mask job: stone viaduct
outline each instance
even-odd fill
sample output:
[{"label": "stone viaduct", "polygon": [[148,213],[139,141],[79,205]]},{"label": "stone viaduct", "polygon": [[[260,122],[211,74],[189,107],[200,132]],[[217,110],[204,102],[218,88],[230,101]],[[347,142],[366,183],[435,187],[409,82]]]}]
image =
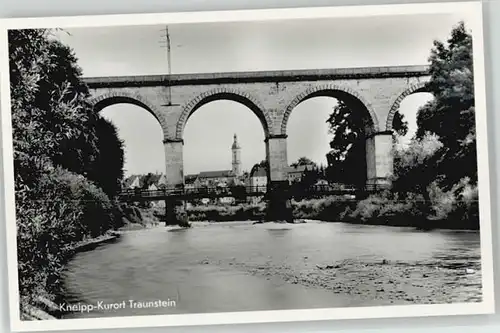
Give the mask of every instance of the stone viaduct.
[{"label": "stone viaduct", "polygon": [[183,130],[190,116],[199,108],[205,104],[216,100],[232,100],[243,104],[253,111],[260,120],[264,129],[267,159],[270,165],[269,176],[270,183],[279,183],[287,180],[284,170],[287,165],[287,122],[294,108],[303,101],[316,96],[330,96],[341,100],[366,114],[368,122],[366,147],[367,184],[390,184],[388,178],[392,173],[393,166],[392,143],[392,123],[394,115],[403,99],[412,93],[424,91],[426,82],[430,79],[428,66],[401,66],[397,67],[344,68],[334,69],[270,71],[248,72],[139,76],[89,77],[84,79],[89,87],[94,106],[98,112],[107,106],[118,103],[129,103],[137,105],[149,111],[159,122],[163,131],[166,162],[166,175],[170,186],[174,187],[184,183],[183,166]]}]

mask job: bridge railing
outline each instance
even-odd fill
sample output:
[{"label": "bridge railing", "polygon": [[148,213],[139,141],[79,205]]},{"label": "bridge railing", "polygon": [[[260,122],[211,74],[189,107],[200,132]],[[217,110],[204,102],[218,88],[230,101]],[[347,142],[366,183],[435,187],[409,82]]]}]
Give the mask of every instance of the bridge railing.
[{"label": "bridge railing", "polygon": [[131,189],[123,190],[120,194],[121,196],[134,197],[157,197],[183,195],[196,195],[201,196],[205,195],[209,196],[214,194],[219,196],[227,194],[229,196],[261,193],[264,195],[267,191],[267,186],[231,186],[229,187],[217,187],[177,188],[169,188],[153,190],[143,189]]},{"label": "bridge railing", "polygon": [[[153,190],[143,189],[131,189],[123,190],[120,194],[121,197],[136,198],[164,198],[172,196],[186,196],[209,197],[214,196],[223,197],[224,195],[236,197],[251,195],[265,195],[268,189],[267,186],[230,186],[228,187],[204,187],[188,188],[169,188]],[[292,194],[302,195],[319,194],[338,194],[355,195],[361,192],[375,192],[387,188],[387,186],[376,184],[371,184],[359,189],[351,185],[339,184],[321,184],[304,187],[291,185],[289,189]]]}]

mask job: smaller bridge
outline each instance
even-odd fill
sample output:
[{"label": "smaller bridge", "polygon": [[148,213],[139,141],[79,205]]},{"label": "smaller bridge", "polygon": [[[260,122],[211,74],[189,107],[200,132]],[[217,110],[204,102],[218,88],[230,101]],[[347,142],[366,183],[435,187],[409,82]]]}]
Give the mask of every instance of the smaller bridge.
[{"label": "smaller bridge", "polygon": [[[240,198],[266,196],[267,192],[267,186],[237,186],[233,187],[220,187],[182,188],[152,190],[140,189],[131,189],[122,191],[119,196],[120,200],[125,202],[144,201],[155,201],[171,199],[182,200],[187,200],[209,198],[216,198],[229,197]],[[368,185],[360,190],[349,186],[316,185],[305,188],[301,188],[290,186],[288,190],[288,194],[290,198],[300,198],[326,196],[347,196],[353,199],[363,197],[370,193],[380,190],[376,185]]]}]

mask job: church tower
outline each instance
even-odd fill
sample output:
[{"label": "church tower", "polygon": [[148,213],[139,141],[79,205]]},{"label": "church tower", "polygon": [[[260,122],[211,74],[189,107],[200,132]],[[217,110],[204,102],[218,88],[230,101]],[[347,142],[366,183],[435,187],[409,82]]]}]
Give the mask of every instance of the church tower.
[{"label": "church tower", "polygon": [[238,135],[234,134],[234,139],[232,147],[232,171],[235,176],[240,176],[241,174],[241,148],[238,143],[237,140],[237,136]]}]

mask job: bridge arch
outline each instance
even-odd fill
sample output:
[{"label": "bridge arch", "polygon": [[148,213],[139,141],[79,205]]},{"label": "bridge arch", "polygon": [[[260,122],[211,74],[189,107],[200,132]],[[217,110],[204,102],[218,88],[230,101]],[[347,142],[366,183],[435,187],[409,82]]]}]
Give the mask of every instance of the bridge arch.
[{"label": "bridge arch", "polygon": [[99,112],[105,108],[112,105],[124,103],[138,106],[146,110],[154,116],[159,123],[163,133],[164,137],[166,133],[166,122],[160,111],[156,107],[152,105],[144,98],[141,95],[137,94],[120,91],[121,92],[112,92],[103,94],[93,98],[91,98],[89,102],[93,105],[95,111]]},{"label": "bridge arch", "polygon": [[392,131],[393,127],[393,122],[395,114],[400,108],[401,102],[408,96],[415,93],[428,92],[427,87],[427,82],[420,82],[410,86],[410,87],[404,90],[396,99],[392,105],[389,111],[386,122],[386,131]]},{"label": "bridge arch", "polygon": [[295,97],[287,106],[284,113],[281,125],[281,134],[286,135],[288,121],[293,110],[300,103],[311,98],[323,96],[337,98],[346,102],[353,102],[365,108],[369,114],[374,132],[379,132],[379,126],[378,119],[371,105],[357,92],[349,88],[334,84],[325,84],[323,85],[314,86],[307,89]]},{"label": "bridge arch", "polygon": [[176,139],[182,140],[184,129],[189,118],[196,110],[207,103],[219,100],[228,100],[240,103],[246,106],[254,112],[254,113],[259,119],[263,127],[265,135],[267,137],[272,126],[272,121],[269,114],[258,100],[248,93],[233,88],[219,87],[202,93],[186,104],[183,109],[176,128]]}]

